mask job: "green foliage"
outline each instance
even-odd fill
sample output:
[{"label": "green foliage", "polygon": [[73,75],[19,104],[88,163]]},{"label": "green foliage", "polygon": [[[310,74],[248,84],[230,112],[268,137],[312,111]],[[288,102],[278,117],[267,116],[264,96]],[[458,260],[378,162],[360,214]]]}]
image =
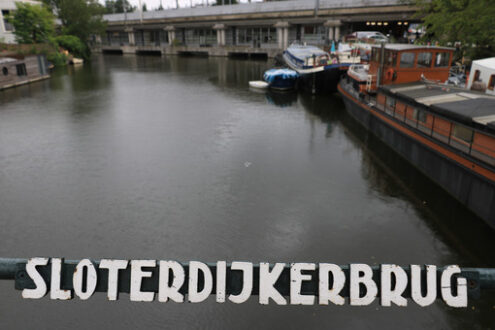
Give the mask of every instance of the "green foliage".
[{"label": "green foliage", "polygon": [[62,24],[62,33],[66,35],[71,35],[76,36],[81,40],[86,43],[90,36],[94,34],[102,34],[105,30],[105,24],[102,17],[105,12],[105,8],[96,0],[43,0],[43,2],[55,11]]},{"label": "green foliage", "polygon": [[53,64],[55,66],[63,66],[67,64],[67,57],[64,53],[54,52],[47,55],[47,60]]},{"label": "green foliage", "polygon": [[172,42],[172,46],[179,46],[181,45],[181,41],[177,39],[173,39]]},{"label": "green foliage", "polygon": [[417,5],[420,9],[418,16],[423,17],[427,32],[424,39],[430,41],[438,41],[443,45],[453,45],[457,42],[461,42],[461,53],[475,59],[494,56],[495,52],[495,0],[414,0],[413,3]]},{"label": "green foliage", "polygon": [[135,11],[136,7],[132,6],[129,2],[128,0],[105,0],[105,11],[107,14],[118,13],[131,12]]},{"label": "green foliage", "polygon": [[14,27],[14,32],[17,42],[27,44],[47,42],[54,35],[55,29],[54,16],[47,8],[41,5],[35,5],[27,3],[16,2],[16,9],[13,14],[8,17],[9,21]]},{"label": "green foliage", "polygon": [[55,38],[55,42],[61,47],[67,50],[76,57],[81,58],[87,59],[89,56],[89,50],[86,44],[81,41],[78,37],[70,35],[62,35]]}]

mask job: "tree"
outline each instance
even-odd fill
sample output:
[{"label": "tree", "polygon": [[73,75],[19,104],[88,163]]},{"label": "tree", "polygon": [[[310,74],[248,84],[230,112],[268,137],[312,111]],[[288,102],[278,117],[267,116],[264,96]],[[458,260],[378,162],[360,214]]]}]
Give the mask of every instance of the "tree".
[{"label": "tree", "polygon": [[118,13],[131,12],[135,11],[136,7],[132,6],[129,2],[128,0],[106,0],[105,3],[105,9],[107,14]]},{"label": "tree", "polygon": [[62,24],[62,34],[77,36],[81,40],[86,43],[91,35],[104,33],[105,29],[105,24],[102,17],[105,12],[105,8],[96,0],[42,0],[56,13]]},{"label": "tree", "polygon": [[414,0],[413,3],[417,5],[420,9],[418,13],[418,17],[423,17],[424,23],[427,29],[427,33],[424,38],[429,39],[429,41],[438,41],[444,45],[453,45],[457,42],[461,42],[461,49],[462,55],[467,55],[473,59],[493,56],[495,51],[495,26],[494,22],[495,12],[495,1],[491,0]]},{"label": "tree", "polygon": [[62,48],[67,50],[76,57],[88,59],[90,54],[89,49],[86,44],[81,41],[78,37],[69,35],[56,36],[55,40],[58,46],[62,47]]},{"label": "tree", "polygon": [[45,7],[41,5],[17,2],[16,3],[16,9],[14,13],[10,15],[8,19],[14,27],[14,34],[18,43],[41,43],[48,42],[53,37],[55,30],[55,23],[53,14]]},{"label": "tree", "polygon": [[147,11],[147,6],[145,2],[142,6],[142,11],[145,12]]}]

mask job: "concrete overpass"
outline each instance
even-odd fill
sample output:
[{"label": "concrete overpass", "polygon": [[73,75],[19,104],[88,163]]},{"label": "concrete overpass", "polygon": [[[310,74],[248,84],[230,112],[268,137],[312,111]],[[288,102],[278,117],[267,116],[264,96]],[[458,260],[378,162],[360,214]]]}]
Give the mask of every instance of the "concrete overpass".
[{"label": "concrete overpass", "polygon": [[106,36],[95,39],[95,48],[104,52],[138,53],[143,52],[158,52],[163,54],[202,53],[214,56],[226,56],[238,54],[260,55],[272,57],[296,40],[324,47],[330,45],[333,40],[338,41],[346,34],[358,30],[372,30],[402,36],[417,9],[399,0],[292,0],[284,1],[203,7],[173,9],[158,11],[105,15],[107,26]]}]

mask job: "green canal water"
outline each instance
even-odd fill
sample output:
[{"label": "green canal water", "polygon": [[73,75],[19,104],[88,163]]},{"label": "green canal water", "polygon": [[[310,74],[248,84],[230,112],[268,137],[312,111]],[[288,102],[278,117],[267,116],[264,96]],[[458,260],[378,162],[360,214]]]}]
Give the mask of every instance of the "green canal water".
[{"label": "green canal water", "polygon": [[[247,81],[259,79],[272,62],[217,58],[125,56],[98,56],[82,67],[69,67],[54,72],[50,80],[0,92],[0,257],[56,256],[70,258],[174,259],[182,261],[245,260],[255,262],[305,262],[425,264],[495,267],[495,233],[364,130],[347,115],[339,95],[317,96],[257,92],[249,90]],[[209,328],[213,329],[254,328],[398,328],[485,329],[495,325],[495,293],[485,293],[480,300],[470,300],[468,309],[453,310],[440,301],[424,309],[410,301],[407,308],[383,308],[376,303],[367,307],[258,305],[256,296],[244,304],[216,304],[213,297],[201,304],[131,303],[124,293],[118,302],[107,302],[105,294],[97,293],[88,301],[23,300],[12,282],[0,281],[0,328],[42,329],[65,328]]]}]

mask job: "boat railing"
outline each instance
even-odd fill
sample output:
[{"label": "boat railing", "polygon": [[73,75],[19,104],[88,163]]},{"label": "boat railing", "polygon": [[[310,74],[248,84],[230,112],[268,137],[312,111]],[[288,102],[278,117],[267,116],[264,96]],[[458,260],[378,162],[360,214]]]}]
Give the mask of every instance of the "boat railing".
[{"label": "boat railing", "polygon": [[374,84],[376,81],[376,75],[372,75],[368,74],[367,76],[366,83],[366,91],[368,92],[372,91],[373,82]]},{"label": "boat railing", "polygon": [[354,64],[349,67],[348,72],[350,74],[362,81],[367,81],[368,79],[369,73],[368,75],[369,69],[369,65],[359,64]]},{"label": "boat railing", "polygon": [[[491,166],[495,166],[495,145],[486,142],[487,139],[495,140],[495,137],[487,134],[474,128],[446,118],[441,118],[441,124],[437,124],[436,116],[432,119],[428,119],[423,110],[411,106],[407,106],[399,111],[395,102],[390,106],[386,104],[377,102],[375,108],[383,112],[401,122],[422,132],[422,133],[448,145],[485,163]],[[460,126],[464,131],[470,133],[462,136],[456,133]],[[427,112],[431,116],[434,114]]]}]

